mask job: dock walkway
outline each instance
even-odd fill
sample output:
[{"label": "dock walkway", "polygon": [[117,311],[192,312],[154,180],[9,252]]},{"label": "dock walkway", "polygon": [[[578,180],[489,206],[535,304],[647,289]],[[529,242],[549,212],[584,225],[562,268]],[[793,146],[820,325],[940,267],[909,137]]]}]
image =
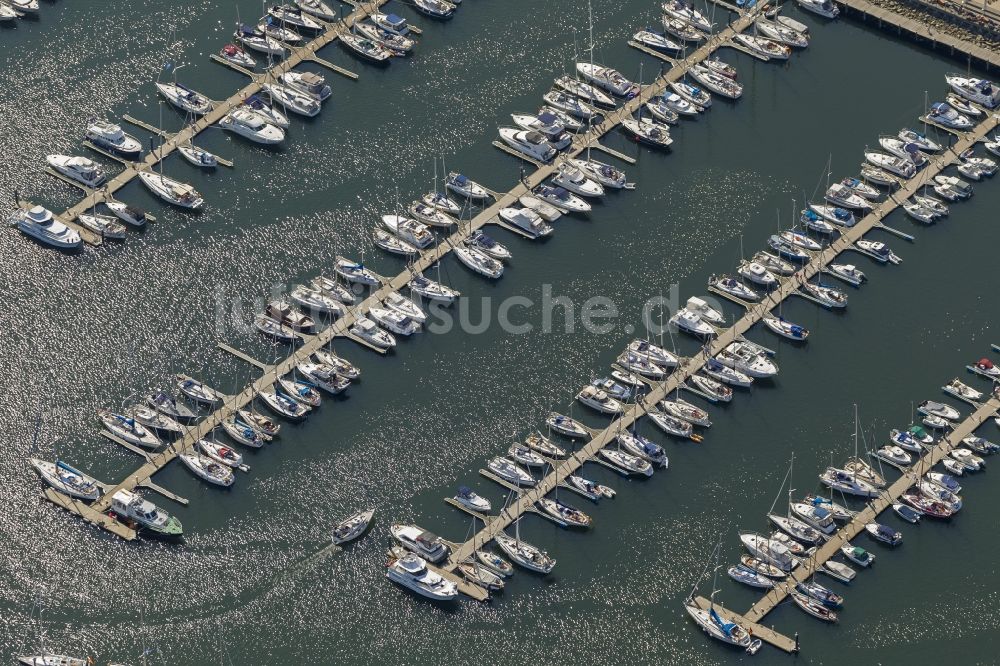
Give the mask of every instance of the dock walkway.
[{"label": "dock walkway", "polygon": [[533,507],[538,500],[550,492],[587,462],[595,457],[601,448],[613,442],[617,432],[630,426],[699,371],[708,360],[739,339],[784,299],[799,293],[800,284],[819,273],[842,252],[850,248],[869,231],[881,225],[881,220],[926,183],[933,182],[933,176],[952,163],[956,155],[969,148],[996,128],[999,118],[991,115],[944,153],[934,157],[931,163],[892,196],[879,204],[871,212],[824,249],[813,254],[812,259],[794,275],[781,279],[780,284],[763,302],[749,305],[745,314],[731,327],[722,331],[697,356],[681,360],[677,368],[660,383],[656,384],[642,401],[630,406],[623,415],[597,434],[581,449],[557,466],[534,487],[527,490],[470,540],[454,552],[449,561],[449,567],[471,556],[476,548],[489,541],[516,521]]},{"label": "dock walkway", "polygon": [[766,594],[743,615],[749,622],[757,623],[784,600],[797,583],[805,581],[827,561],[840,553],[840,548],[864,530],[866,524],[876,521],[877,517],[894,503],[908,489],[918,482],[921,478],[988,419],[993,417],[1000,408],[1000,397],[993,395],[943,438],[898,479],[887,488],[817,550],[814,555],[794,570],[785,581],[779,583]]}]

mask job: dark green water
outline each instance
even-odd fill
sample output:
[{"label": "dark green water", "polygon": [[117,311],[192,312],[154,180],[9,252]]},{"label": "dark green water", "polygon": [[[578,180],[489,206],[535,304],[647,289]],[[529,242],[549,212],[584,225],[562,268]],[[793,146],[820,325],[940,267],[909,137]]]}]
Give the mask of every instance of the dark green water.
[{"label": "dark green water", "polygon": [[[477,663],[554,662],[725,663],[746,657],[703,639],[679,605],[721,534],[727,562],[738,555],[737,530],[760,530],[794,450],[798,491],[816,490],[815,473],[852,451],[853,403],[877,443],[910,419],[911,402],[926,399],[1000,338],[993,321],[999,192],[988,182],[935,228],[917,228],[897,212],[887,222],[918,235],[915,244],[884,236],[905,262],[888,269],[856,257],[871,279],[840,316],[798,300],[783,313],[814,331],[807,348],[783,346],[765,332],[754,337],[779,349],[780,377],[711,411],[714,423],[703,445],[676,444],[644,424],[643,433],[667,446],[672,466],[649,481],[626,482],[591,464],[585,474],[619,488],[618,499],[597,506],[566,498],[595,517],[589,534],[570,533],[532,516],[524,520],[522,535],[559,558],[557,570],[544,580],[520,572],[493,604],[442,610],[401,592],[382,577],[388,523],[411,520],[458,542],[468,534],[468,520],[440,501],[462,483],[497,501],[503,496],[475,470],[570,399],[588,378],[603,375],[639,320],[641,303],[677,283],[682,298],[703,293],[708,274],[733,268],[743,244],[750,255],[822,178],[830,154],[835,177],[856,173],[864,146],[917,120],[925,95],[944,97],[943,74],[959,66],[848,20],[826,25],[789,10],[813,27],[813,46],[783,67],[724,52],[740,70],[745,96],[677,129],[671,155],[639,151],[617,134],[605,141],[639,158],[627,171],[639,190],[611,195],[586,218],[560,220],[552,240],[536,245],[497,230],[516,255],[502,281],[487,284],[449,257],[441,277],[470,296],[473,321],[480,315],[479,297],[540,296],[544,283],[579,303],[596,294],[612,298],[621,313],[607,334],[553,332],[420,335],[384,359],[343,342],[337,349],[364,368],[363,381],[248,459],[254,470],[228,492],[206,487],[175,464],[155,480],[192,500],[187,509],[150,496],[182,519],[188,536],[183,546],[119,543],[46,504],[24,459],[31,450],[35,412],[44,414],[40,443],[105,480],[117,480],[137,465],[136,458],[98,437],[93,408],[115,406],[181,369],[231,391],[251,377],[249,367],[214,348],[220,338],[266,360],[273,352],[254,335],[217,321],[217,294],[245,312],[276,283],[297,283],[330,266],[334,254],[365,255],[376,270],[390,275],[402,267],[367,244],[376,217],[428,188],[435,156],[497,190],[514,183],[521,164],[488,145],[511,111],[535,110],[550,78],[571,65],[575,29],[584,43],[586,5],[468,0],[451,23],[428,23],[414,58],[377,71],[333,47],[320,54],[362,74],[356,83],[328,76],[335,95],[314,121],[295,119],[285,146],[267,151],[209,130],[197,143],[236,161],[236,169],[202,174],[171,156],[166,172],[195,184],[208,200],[204,214],[189,216],[161,207],[135,182],[119,196],[155,211],[162,221],[122,246],[64,258],[11,233],[0,234],[3,295],[0,354],[8,380],[0,401],[5,451],[0,462],[0,644],[4,658],[41,649],[136,663],[144,646],[156,646],[150,663]],[[14,191],[57,209],[74,201],[69,187],[40,175],[46,153],[75,151],[86,118],[109,111],[160,121],[152,82],[165,59],[185,64],[180,80],[220,100],[244,81],[206,58],[227,40],[235,7],[206,2],[111,2],[45,2],[40,20],[2,30],[0,198],[9,209]],[[903,527],[905,545],[891,553],[860,538],[880,559],[849,587],[828,583],[848,598],[839,626],[823,626],[793,608],[781,607],[766,619],[784,633],[801,633],[803,663],[992,663],[997,541],[991,510],[1000,499],[989,472],[964,480],[965,509],[952,522]],[[659,65],[625,45],[628,35],[657,16],[650,3],[595,3],[597,59],[647,81]],[[376,506],[379,522],[367,538],[337,556],[323,552],[334,519],[366,506]],[[756,595],[721,578],[719,599],[742,611]],[[757,663],[790,663],[792,658],[765,647]],[[181,119],[165,108],[162,124],[179,128]],[[534,308],[518,316],[539,325],[542,313]],[[679,351],[692,354],[697,345],[679,338]],[[575,409],[594,426],[604,421]]]}]

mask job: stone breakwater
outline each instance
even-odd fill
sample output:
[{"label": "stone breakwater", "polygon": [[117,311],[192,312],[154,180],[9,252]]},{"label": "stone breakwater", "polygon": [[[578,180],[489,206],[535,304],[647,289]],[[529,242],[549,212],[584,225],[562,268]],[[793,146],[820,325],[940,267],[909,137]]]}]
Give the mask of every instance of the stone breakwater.
[{"label": "stone breakwater", "polygon": [[933,31],[938,31],[986,48],[1000,50],[1000,12],[995,8],[981,3],[965,2],[956,2],[952,0],[868,0],[873,4],[925,24]]}]

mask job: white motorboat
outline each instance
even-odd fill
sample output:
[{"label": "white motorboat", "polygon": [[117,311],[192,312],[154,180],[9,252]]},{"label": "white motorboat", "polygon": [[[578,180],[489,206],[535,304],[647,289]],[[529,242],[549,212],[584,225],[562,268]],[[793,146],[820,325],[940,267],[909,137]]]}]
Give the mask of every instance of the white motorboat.
[{"label": "white motorboat", "polygon": [[401,557],[389,559],[385,576],[390,580],[420,595],[435,601],[448,602],[455,600],[458,596],[457,584],[446,579],[439,574],[428,569],[426,560],[414,553],[408,553]]},{"label": "white motorboat", "polygon": [[631,99],[639,93],[639,85],[627,79],[616,69],[591,63],[576,62],[576,71],[585,79],[594,85],[616,96]]},{"label": "white motorboat", "polygon": [[131,417],[118,414],[104,408],[97,410],[97,414],[103,425],[111,434],[131,444],[148,449],[157,449],[163,442],[150,430]]},{"label": "white motorboat", "polygon": [[364,341],[381,349],[388,349],[397,345],[396,340],[389,332],[382,329],[372,320],[365,317],[359,317],[350,328],[349,332]]},{"label": "white motorboat", "polygon": [[346,311],[342,304],[337,300],[323,293],[319,290],[300,284],[295,284],[289,293],[289,298],[301,307],[311,312],[339,317],[344,315]]},{"label": "white motorboat", "polygon": [[521,129],[538,132],[544,135],[551,146],[557,150],[562,150],[570,146],[572,142],[572,137],[568,132],[565,125],[554,113],[543,111],[538,114],[511,114],[513,122]]},{"label": "white motorboat", "polygon": [[99,148],[103,150],[124,158],[134,160],[139,158],[142,152],[142,144],[135,137],[125,133],[119,125],[104,121],[97,120],[89,124],[85,132],[85,138]]},{"label": "white motorboat", "polygon": [[456,502],[469,509],[481,513],[490,513],[492,506],[489,500],[479,495],[466,486],[460,486],[456,494],[453,498]]},{"label": "white motorboat", "polygon": [[703,339],[713,337],[717,334],[716,329],[706,322],[702,320],[698,314],[684,308],[682,308],[669,318],[669,322],[680,330]]},{"label": "white motorboat", "polygon": [[239,108],[249,111],[255,114],[268,124],[284,129],[288,128],[290,124],[288,117],[269,104],[260,95],[252,95],[242,102]]},{"label": "white motorboat", "polygon": [[235,475],[229,467],[220,463],[205,455],[197,453],[184,453],[177,456],[182,463],[194,474],[206,482],[225,487],[231,486],[235,481]]},{"label": "white motorboat", "polygon": [[705,40],[707,35],[687,22],[668,15],[662,17],[662,25],[666,33],[685,43],[699,43]]},{"label": "white motorboat", "polygon": [[1000,88],[989,80],[952,73],[948,73],[945,77],[947,83],[956,94],[974,103],[985,107],[989,109],[993,109],[1000,105]]},{"label": "white motorboat", "polygon": [[916,171],[915,165],[911,160],[894,155],[890,155],[874,151],[865,151],[865,158],[869,163],[903,178],[911,178],[915,175]]},{"label": "white motorboat", "polygon": [[237,107],[224,116],[219,122],[220,127],[257,143],[266,144],[274,144],[279,143],[285,139],[285,133],[283,129],[267,122],[258,114],[244,107]]},{"label": "white motorboat", "polygon": [[534,239],[550,235],[554,229],[540,218],[536,212],[529,208],[523,208],[505,207],[500,210],[498,214],[500,218],[512,226],[518,229],[528,236]]},{"label": "white motorboat", "polygon": [[[888,153],[903,160],[911,162],[913,166],[918,168],[926,165],[928,161],[927,156],[921,151],[919,146],[915,143],[906,142],[897,137],[891,136],[883,136],[879,138],[879,145]],[[877,166],[884,168],[880,165]]]},{"label": "white motorboat", "polygon": [[619,414],[624,411],[624,407],[622,403],[591,385],[587,385],[576,395],[576,399],[583,404],[601,413],[613,415]]},{"label": "white motorboat", "polygon": [[499,132],[500,138],[510,147],[534,160],[546,163],[550,162],[556,156],[557,152],[548,142],[545,136],[539,132],[507,127],[500,127]]},{"label": "white motorboat", "polygon": [[437,535],[413,525],[395,524],[390,527],[390,534],[405,548],[432,563],[440,562],[448,555],[449,549]]},{"label": "white motorboat", "polygon": [[[558,187],[542,184],[535,189],[533,194],[538,199],[554,207],[563,212],[571,212],[584,213],[589,212],[592,208],[591,204],[562,187]],[[528,206],[541,215],[543,214],[533,207]]]},{"label": "white motorboat", "polygon": [[913,463],[913,457],[905,450],[899,446],[893,445],[887,445],[882,447],[872,454],[873,456],[891,464],[901,467],[907,467]]},{"label": "white motorboat", "polygon": [[291,29],[283,27],[282,22],[269,15],[265,15],[257,25],[257,29],[272,39],[280,43],[287,44],[293,46],[297,45],[304,40],[298,33]]},{"label": "white motorboat", "polygon": [[[835,183],[829,187],[824,196],[827,201],[837,206],[849,209],[867,211],[873,208],[871,204],[852,189],[839,183]],[[826,217],[832,222],[837,223],[837,221]],[[813,208],[818,213],[822,214],[820,211]]]},{"label": "white motorboat", "polygon": [[932,210],[918,203],[909,201],[905,201],[902,206],[909,217],[925,224],[932,224],[938,219],[938,215]]},{"label": "white motorboat", "polygon": [[719,353],[717,360],[724,365],[747,375],[752,378],[769,378],[775,376],[778,372],[778,368],[775,363],[766,357],[767,356],[744,342],[733,342]]},{"label": "white motorboat", "polygon": [[315,325],[313,318],[298,310],[290,303],[284,299],[276,299],[268,302],[265,308],[265,314],[270,317],[295,331],[303,331],[308,332],[314,329]]},{"label": "white motorboat", "polygon": [[387,14],[377,12],[370,15],[371,20],[380,27],[392,33],[405,36],[410,33],[409,27],[406,19],[393,13]]},{"label": "white motorboat", "polygon": [[13,213],[9,221],[12,226],[16,226],[22,233],[37,240],[42,243],[61,250],[75,250],[81,248],[83,242],[80,234],[56,219],[50,210],[37,205],[28,210],[19,209]]},{"label": "white motorboat", "polygon": [[474,201],[483,201],[493,197],[483,186],[460,173],[454,172],[450,172],[445,181],[446,188],[454,192]]},{"label": "white motorboat", "polygon": [[579,98],[586,103],[590,104],[594,104],[608,108],[614,108],[616,104],[615,100],[596,86],[586,83],[568,75],[563,75],[554,79],[554,85],[558,88]]},{"label": "white motorboat", "polygon": [[57,459],[54,463],[29,456],[29,464],[33,467],[43,480],[59,492],[74,498],[89,501],[97,500],[101,494],[101,488],[95,479],[62,461]]},{"label": "white motorboat", "polygon": [[605,195],[604,187],[598,182],[592,180],[584,170],[570,163],[563,162],[558,168],[558,174],[551,179],[553,184],[576,194],[587,197],[599,197]]},{"label": "white motorboat", "polygon": [[283,56],[285,52],[285,47],[278,41],[253,25],[239,25],[233,36],[234,40],[246,48],[261,53],[268,55],[272,55]]},{"label": "white motorboat", "polygon": [[429,300],[450,304],[461,295],[459,291],[451,288],[418,274],[407,283],[412,292]]},{"label": "white motorboat", "polygon": [[321,350],[315,351],[313,357],[320,363],[333,369],[341,376],[351,380],[357,380],[361,375],[361,371],[354,365],[345,359],[339,356],[330,350]]},{"label": "white motorboat", "polygon": [[807,524],[825,535],[831,535],[838,529],[830,511],[823,507],[812,503],[802,502],[797,503],[792,503],[791,508],[792,512],[800,519]]},{"label": "white motorboat", "polygon": [[135,227],[140,228],[144,227],[146,223],[146,213],[140,209],[118,201],[106,201],[105,206],[119,219],[128,224]]},{"label": "white motorboat", "polygon": [[704,321],[716,327],[725,326],[726,320],[723,314],[709,305],[704,299],[697,297],[690,297],[685,304],[685,309],[698,315]]},{"label": "white motorboat", "polygon": [[977,390],[963,383],[957,378],[956,378],[941,388],[943,391],[967,402],[973,403],[977,403],[981,401],[983,397],[983,392]]},{"label": "white motorboat", "polygon": [[962,488],[956,479],[950,475],[937,472],[930,472],[925,474],[925,478],[929,481],[956,494],[961,492]]},{"label": "white motorboat", "polygon": [[545,114],[550,114],[556,117],[568,132],[578,132],[582,130],[584,125],[582,120],[571,115],[564,110],[553,107],[554,106],[543,105],[538,111],[536,115],[540,117]]},{"label": "white motorboat", "polygon": [[372,242],[375,246],[384,250],[392,254],[397,254],[410,257],[420,254],[419,250],[400,238],[397,237],[382,229],[375,228],[372,232]]},{"label": "white motorboat", "polygon": [[[695,390],[714,402],[731,402],[733,395],[733,391],[723,383],[700,374],[690,376],[689,380]],[[692,389],[689,385],[687,388]]]},{"label": "white motorboat", "polygon": [[479,228],[462,241],[467,246],[474,247],[492,258],[502,261],[508,260],[513,256],[507,247],[501,244],[480,229]]},{"label": "white motorboat", "polygon": [[212,101],[204,95],[176,82],[170,83],[163,83],[157,82],[156,86],[161,95],[174,106],[188,113],[196,115],[203,115],[209,113],[213,107]]},{"label": "white motorboat", "polygon": [[[682,81],[670,82],[669,86],[677,96],[688,102],[697,109],[705,109],[711,106],[712,102],[710,94],[698,87]],[[680,113],[682,112],[676,109]]]},{"label": "white motorboat", "polygon": [[949,452],[949,456],[955,461],[960,464],[965,471],[980,471],[985,465],[984,459],[976,455],[970,450],[963,448],[956,448]]},{"label": "white motorboat", "polygon": [[852,264],[844,264],[834,263],[828,265],[827,270],[834,276],[854,286],[859,286],[867,280],[866,275]]},{"label": "white motorboat", "polygon": [[758,32],[765,37],[778,43],[797,48],[806,48],[809,44],[809,40],[807,36],[780,23],[771,21],[762,17],[755,20],[755,26]]},{"label": "white motorboat", "polygon": [[796,0],[799,6],[805,10],[826,18],[833,19],[839,16],[840,10],[832,0]]},{"label": "white motorboat", "polygon": [[183,531],[181,522],[149,501],[144,499],[136,493],[122,489],[113,493],[110,509],[114,514],[128,521],[133,521],[141,528],[165,538],[177,538],[181,536]]},{"label": "white motorboat", "polygon": [[695,8],[694,5],[683,0],[668,0],[660,5],[663,11],[668,15],[693,26],[705,32],[712,32],[713,25],[709,19]]},{"label": "white motorboat", "polygon": [[350,385],[350,380],[339,375],[335,368],[327,365],[308,362],[301,362],[296,367],[297,371],[312,385],[331,395],[338,395],[344,392]]},{"label": "white motorboat", "polygon": [[661,105],[678,115],[695,116],[701,112],[702,107],[681,96],[675,92],[664,91],[662,94],[654,98],[650,104]]},{"label": "white motorboat", "polygon": [[626,351],[648,359],[651,362],[663,368],[673,368],[678,366],[679,360],[676,355],[657,345],[651,343],[645,340],[635,339],[629,343]]},{"label": "white motorboat", "polygon": [[694,599],[689,597],[684,603],[684,608],[688,614],[707,635],[726,644],[738,646],[751,654],[755,653],[760,647],[760,639],[754,639],[747,630],[735,622],[724,620],[715,610],[713,605],[707,610],[702,609]]},{"label": "white motorboat", "polygon": [[219,463],[228,467],[240,469],[243,471],[249,471],[249,467],[243,464],[243,456],[233,449],[223,444],[217,442],[204,439],[200,439],[197,443],[197,449],[206,456]]},{"label": "white motorboat", "polygon": [[788,45],[768,38],[742,33],[733,36],[734,41],[739,43],[751,51],[769,59],[786,60],[790,57],[792,50]]},{"label": "white motorboat", "polygon": [[778,278],[773,274],[763,265],[754,261],[742,261],[737,269],[737,273],[749,281],[764,287],[766,289],[770,289],[778,285]]},{"label": "white motorboat", "polygon": [[254,327],[262,334],[275,340],[286,343],[293,343],[297,341],[297,336],[294,329],[271,317],[266,314],[257,314],[254,318],[253,323]]},{"label": "white motorboat", "polygon": [[835,230],[833,225],[814,211],[810,209],[805,209],[800,212],[800,223],[807,229],[825,235],[832,235]]},{"label": "white motorboat", "polygon": [[317,31],[322,30],[323,26],[312,18],[299,7],[287,4],[283,5],[277,5],[269,7],[267,11],[269,15],[280,21],[284,24],[292,26],[300,30]]},{"label": "white motorboat", "polygon": [[457,9],[457,3],[450,2],[446,0],[414,0],[413,6],[419,12],[436,19],[450,19],[454,14]]},{"label": "white motorboat", "polygon": [[381,220],[382,225],[389,231],[405,242],[419,249],[424,249],[435,242],[435,237],[428,227],[413,219],[400,215],[382,215]]},{"label": "white motorboat", "polygon": [[46,156],[46,160],[50,167],[59,173],[90,188],[97,188],[106,181],[106,173],[101,166],[86,157],[54,154]]},{"label": "white motorboat", "polygon": [[413,301],[398,293],[393,291],[386,296],[384,303],[387,308],[397,312],[407,317],[418,324],[425,322],[427,318],[427,313],[418,305]]},{"label": "white motorboat", "polygon": [[794,341],[803,342],[807,340],[809,336],[808,329],[787,320],[780,316],[767,315],[763,318],[763,322],[767,328],[778,335]]},{"label": "white motorboat", "polygon": [[190,142],[185,144],[177,146],[177,150],[187,162],[197,167],[209,169],[215,168],[218,164],[218,157],[208,151],[196,146]]},{"label": "white motorboat", "polygon": [[196,210],[202,207],[204,200],[200,194],[193,186],[173,179],[155,171],[140,171],[138,175],[141,182],[154,194],[168,203],[187,209]]},{"label": "white motorboat", "polygon": [[710,91],[724,97],[731,99],[737,99],[742,95],[743,87],[731,79],[716,72],[703,65],[697,64],[689,68],[688,74],[699,83]]},{"label": "white motorboat", "polygon": [[413,201],[407,209],[408,213],[415,219],[426,225],[442,228],[449,228],[457,224],[457,220],[444,211],[432,205],[427,204],[422,201]]},{"label": "white motorboat", "polygon": [[374,513],[374,509],[367,509],[369,510],[360,511],[337,523],[331,533],[331,540],[334,545],[342,545],[357,539],[365,533],[371,523]]},{"label": "white motorboat", "polygon": [[635,42],[658,51],[669,52],[679,52],[683,50],[682,46],[672,41],[663,33],[656,31],[651,28],[648,28],[635,33],[632,38]]},{"label": "white motorboat", "polygon": [[487,464],[489,471],[501,478],[519,487],[529,487],[534,486],[536,482],[529,472],[517,465],[514,461],[504,457],[493,457]]},{"label": "white motorboat", "polygon": [[522,205],[535,211],[547,222],[552,222],[560,218],[563,214],[562,210],[532,194],[524,194],[518,197],[518,202]]},{"label": "white motorboat", "polygon": [[938,174],[933,178],[936,184],[934,188],[940,195],[942,191],[938,186],[945,188],[955,195],[951,197],[951,201],[957,198],[965,199],[971,197],[973,190],[972,185],[965,181],[956,177],[942,174]]},{"label": "white motorboat", "polygon": [[938,152],[942,150],[942,146],[925,135],[908,128],[904,128],[898,132],[897,137],[908,143],[912,143],[918,146],[922,151]]},{"label": "white motorboat", "polygon": [[234,44],[226,44],[219,52],[220,57],[229,62],[245,69],[252,70],[256,67],[256,60],[242,48]]},{"label": "white motorboat", "polygon": [[342,303],[349,305],[353,304],[356,299],[354,294],[350,289],[333,279],[320,275],[311,279],[310,284],[323,293],[331,296]]},{"label": "white motorboat", "polygon": [[385,29],[373,23],[355,23],[354,29],[357,33],[387,50],[394,56],[405,56],[409,54],[416,44],[415,40],[398,34]]},{"label": "white motorboat", "polygon": [[683,400],[678,397],[662,400],[657,404],[664,412],[674,417],[701,427],[710,427],[712,424],[706,411],[690,403]]},{"label": "white motorboat", "polygon": [[282,392],[267,389],[259,391],[258,395],[264,403],[277,414],[294,421],[299,421],[305,418],[311,411],[311,407],[296,401]]},{"label": "white motorboat", "polygon": [[380,325],[395,334],[404,336],[408,336],[412,335],[420,330],[420,324],[398,311],[393,309],[374,307],[368,311],[368,316]]},{"label": "white motorboat", "polygon": [[310,96],[284,85],[273,83],[266,83],[262,85],[263,91],[269,96],[274,104],[279,105],[284,109],[303,116],[312,117],[318,115],[321,110],[321,103]]},{"label": "white motorboat", "polygon": [[366,268],[362,264],[349,259],[338,257],[334,266],[335,272],[349,282],[369,286],[377,286],[381,284],[381,280],[372,272]]},{"label": "white motorboat", "polygon": [[944,127],[961,131],[967,131],[973,127],[972,121],[966,116],[960,113],[945,102],[938,102],[932,104],[926,116],[927,121]]},{"label": "white motorboat", "polygon": [[760,300],[760,296],[757,292],[743,284],[738,279],[726,274],[718,275],[712,274],[709,279],[708,285],[742,301],[753,302]]},{"label": "white motorboat", "polygon": [[[842,545],[840,550],[844,557],[858,565],[866,568],[870,566],[876,559],[875,555],[860,547],[856,547],[849,543]],[[834,562],[837,566],[828,569],[823,572],[844,582],[850,582],[856,573],[847,565]]]},{"label": "white motorboat", "polygon": [[498,279],[503,275],[504,267],[502,263],[482,252],[474,247],[457,247],[453,248],[453,252],[460,262],[474,272],[492,279]]},{"label": "white motorboat", "polygon": [[766,536],[754,533],[742,533],[738,536],[744,547],[755,557],[768,563],[784,571],[790,571],[799,564],[792,556],[787,546],[779,541]]},{"label": "white motorboat", "polygon": [[969,371],[991,380],[1000,381],[1000,367],[996,366],[990,359],[983,357],[974,364],[965,367]]},{"label": "white motorboat", "polygon": [[593,107],[574,96],[562,91],[553,90],[543,94],[543,100],[556,110],[564,112],[570,116],[581,119],[585,121],[593,119],[599,115],[598,111]]}]

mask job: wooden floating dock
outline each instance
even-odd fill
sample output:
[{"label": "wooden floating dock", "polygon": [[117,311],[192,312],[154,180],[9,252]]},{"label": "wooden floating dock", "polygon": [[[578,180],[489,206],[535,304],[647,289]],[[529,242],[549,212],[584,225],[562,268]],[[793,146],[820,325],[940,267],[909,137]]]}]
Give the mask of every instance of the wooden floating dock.
[{"label": "wooden floating dock", "polygon": [[270,366],[243,352],[231,346],[220,341],[217,343],[217,347],[242,360],[266,372]]},{"label": "wooden floating dock", "polygon": [[645,53],[649,55],[669,63],[673,65],[677,62],[674,58],[662,52],[658,51],[631,39],[627,42],[629,46]]},{"label": "wooden floating dock", "polygon": [[899,478],[885,489],[815,552],[813,556],[794,569],[783,584],[779,583],[766,594],[744,614],[748,621],[754,623],[758,622],[784,600],[795,584],[806,580],[828,560],[840,553],[840,548],[864,530],[866,524],[875,521],[882,512],[890,508],[897,499],[971,434],[1000,408],[1000,398],[993,396],[954,428]]},{"label": "wooden floating dock", "polygon": [[133,541],[137,535],[135,530],[120,522],[116,519],[97,510],[93,507],[79,500],[73,499],[50,488],[46,488],[43,492],[43,496],[49,501],[56,505],[84,518],[88,522],[97,526],[127,541]]},{"label": "wooden floating dock", "polygon": [[797,653],[799,648],[796,640],[783,635],[769,628],[751,621],[747,618],[733,611],[727,609],[718,602],[713,605],[708,599],[699,596],[694,598],[695,602],[703,611],[713,607],[720,617],[727,621],[736,623],[748,630],[757,638],[788,653]]},{"label": "wooden floating dock", "polygon": [[[724,330],[705,347],[707,353],[681,360],[677,368],[661,382],[656,383],[640,402],[632,405],[611,425],[594,436],[583,448],[557,466],[534,487],[525,489],[509,507],[451,556],[449,568],[469,557],[473,549],[470,543],[486,543],[532,509],[537,501],[555,488],[588,461],[593,459],[601,448],[611,443],[620,429],[629,427],[662,399],[671,394],[702,368],[706,362],[732,343],[739,340],[771,310],[799,290],[799,279],[808,280],[821,271],[841,253],[879,224],[880,220],[898,207],[897,201],[905,201],[951,162],[953,156],[969,148],[996,128],[1000,119],[990,116],[963,137],[945,153],[933,157],[931,163],[897,192],[898,198],[881,202],[866,216],[818,253],[794,275],[781,278],[778,287],[761,303],[747,304],[747,312],[729,328]],[[763,615],[747,615],[753,622]],[[1000,405],[991,399],[992,412]],[[680,71],[676,68],[666,74],[675,75]]]},{"label": "wooden floating dock", "polygon": [[[113,158],[125,165],[124,171],[109,179],[97,194],[66,209],[59,217],[63,221],[73,222],[79,214],[85,212],[97,203],[111,200],[114,194],[136,178],[139,172],[149,170],[181,146],[189,143],[204,130],[214,125],[247,98],[261,91],[266,77],[258,75],[252,77],[250,82],[224,101],[216,103],[210,112],[172,134],[154,151],[147,152],[138,162],[125,161],[97,148],[91,144],[86,146]],[[269,69],[266,76],[270,81],[304,62],[313,61],[351,78],[357,78],[357,75],[318,58],[315,53],[352,30],[354,25],[380,9],[388,0],[372,0],[361,5],[354,11],[302,46],[290,47],[288,56]],[[87,237],[96,238],[95,234],[88,232]],[[80,230],[79,226],[71,224],[74,229]],[[163,131],[153,128],[157,134]]]},{"label": "wooden floating dock", "polygon": [[866,0],[836,0],[836,4],[846,13],[860,16],[865,21],[874,20],[880,28],[894,28],[896,33],[900,35],[905,34],[914,39],[930,44],[932,48],[946,50],[952,55],[963,54],[969,60],[975,60],[985,65],[987,69],[1000,67],[1000,52],[995,51],[961,39],[948,33],[935,29],[923,22],[903,15],[886,8],[874,5]]}]

